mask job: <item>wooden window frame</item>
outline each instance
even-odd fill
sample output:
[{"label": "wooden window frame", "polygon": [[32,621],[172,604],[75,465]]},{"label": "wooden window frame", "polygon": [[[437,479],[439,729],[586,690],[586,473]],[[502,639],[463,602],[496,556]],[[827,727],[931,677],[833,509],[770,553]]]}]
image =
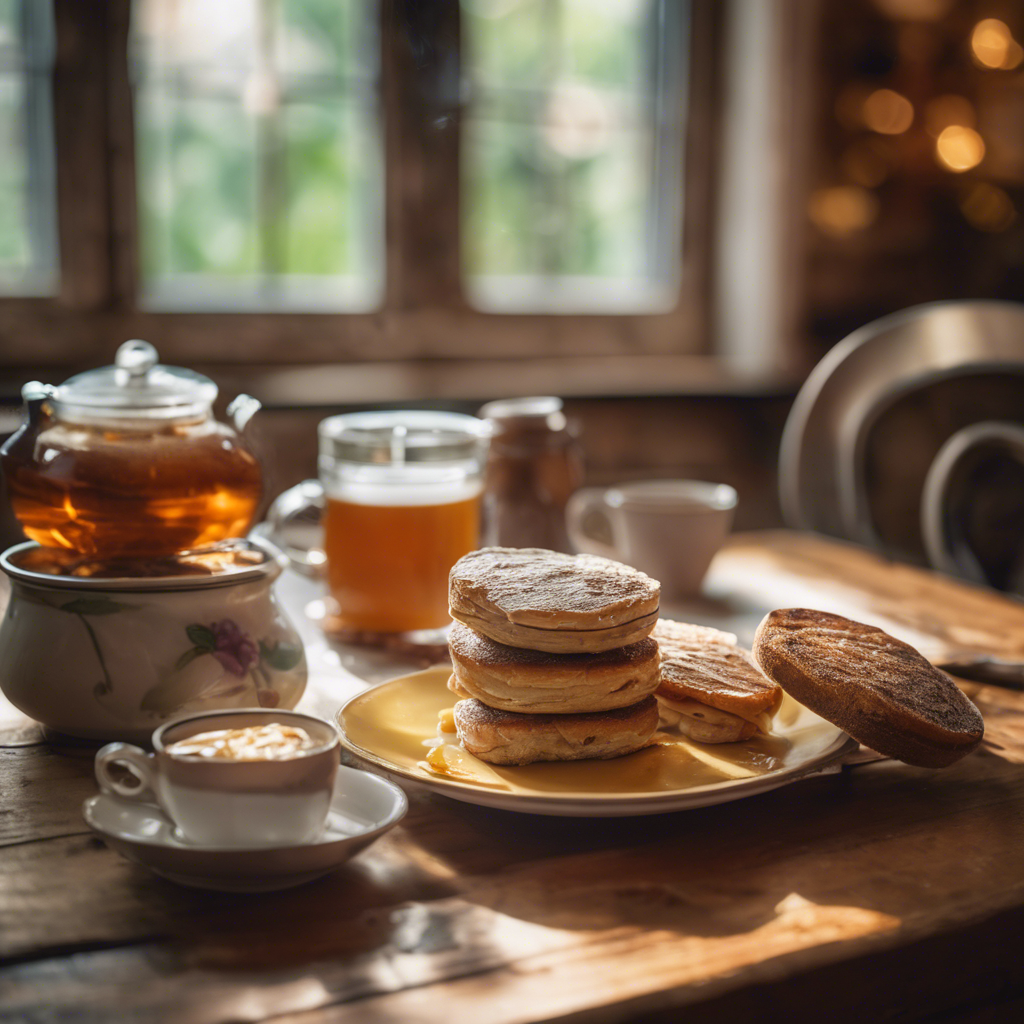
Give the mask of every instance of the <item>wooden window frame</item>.
[{"label": "wooden window frame", "polygon": [[[217,369],[243,383],[248,373],[266,380],[279,368],[315,369],[366,363],[419,366],[440,396],[446,394],[442,367],[517,365],[526,360],[546,362],[553,372],[548,387],[571,393],[662,393],[681,390],[717,390],[723,379],[711,348],[715,189],[723,26],[722,4],[715,0],[691,0],[688,97],[684,151],[682,269],[678,303],[671,312],[648,315],[489,314],[469,307],[461,285],[459,202],[460,73],[450,55],[459,53],[459,0],[428,4],[415,0],[381,0],[382,100],[385,159],[385,295],[382,309],[371,313],[272,313],[148,312],[137,308],[137,225],[128,48],[130,0],[54,0],[56,55],[53,89],[61,282],[58,296],[0,300],[0,361],[9,380],[15,367],[88,366],[109,362],[114,346],[129,336],[153,340],[167,362]],[[301,401],[301,386],[278,388],[283,401]],[[426,44],[414,51],[410,34]],[[520,379],[541,383],[536,372]],[[429,59],[444,52],[448,61]]]}]

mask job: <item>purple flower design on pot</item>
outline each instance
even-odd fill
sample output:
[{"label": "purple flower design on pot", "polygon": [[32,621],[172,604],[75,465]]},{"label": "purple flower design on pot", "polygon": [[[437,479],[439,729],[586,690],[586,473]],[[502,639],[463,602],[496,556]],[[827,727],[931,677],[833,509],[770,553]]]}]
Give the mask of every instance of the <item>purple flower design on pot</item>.
[{"label": "purple flower design on pot", "polygon": [[[233,620],[225,619],[207,625],[196,623],[186,626],[185,631],[191,644],[179,657],[169,678],[149,690],[143,698],[141,709],[166,717],[184,704],[201,699],[224,699],[247,695],[247,703],[268,707],[279,707],[284,695],[294,690],[294,680],[275,681],[275,674],[294,674],[303,665],[304,651],[298,638],[262,638],[257,641]],[[195,660],[212,657],[223,670],[215,678],[197,677],[184,672]]]},{"label": "purple flower design on pot", "polygon": [[259,647],[233,620],[227,619],[212,624],[211,629],[214,641],[214,650],[210,652],[226,670],[239,677],[246,675],[250,668],[259,660],[260,654]]}]

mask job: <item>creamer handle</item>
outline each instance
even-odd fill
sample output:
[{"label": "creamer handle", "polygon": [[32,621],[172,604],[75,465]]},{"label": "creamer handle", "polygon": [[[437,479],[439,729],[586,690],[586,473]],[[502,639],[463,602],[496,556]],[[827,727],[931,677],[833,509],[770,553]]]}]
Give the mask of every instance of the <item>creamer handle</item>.
[{"label": "creamer handle", "polygon": [[587,553],[621,561],[623,556],[614,547],[596,539],[583,529],[584,520],[593,515],[602,515],[608,523],[609,530],[614,538],[614,525],[608,514],[608,506],[605,500],[606,490],[598,488],[584,488],[577,491],[570,497],[566,507],[566,523],[567,533],[574,548],[577,552]]}]

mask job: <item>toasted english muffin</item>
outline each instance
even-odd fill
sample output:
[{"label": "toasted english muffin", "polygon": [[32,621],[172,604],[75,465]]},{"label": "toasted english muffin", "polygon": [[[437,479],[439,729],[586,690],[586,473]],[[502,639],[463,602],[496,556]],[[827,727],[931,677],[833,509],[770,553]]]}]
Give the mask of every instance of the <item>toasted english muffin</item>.
[{"label": "toasted english muffin", "polygon": [[678,643],[683,645],[717,643],[736,646],[739,640],[735,634],[706,626],[661,618],[656,625],[656,639],[662,644]]},{"label": "toasted english muffin", "polygon": [[913,765],[936,768],[948,766],[975,749],[981,741],[985,726],[980,712],[947,675],[930,664],[916,649],[875,627],[821,611],[797,608],[774,610],[765,617],[755,635],[753,654],[761,668],[802,704],[875,751]]},{"label": "toasted english muffin", "polygon": [[454,715],[458,736],[465,749],[482,760],[495,764],[522,765],[538,761],[561,761],[614,758],[630,753],[647,745],[658,727],[658,706],[654,697],[649,696],[632,705],[608,711],[570,715],[562,714],[519,714],[490,707],[475,699],[460,700],[455,704]]},{"label": "toasted english muffin", "polygon": [[747,740],[758,732],[769,733],[772,719],[783,699],[783,690],[760,671],[746,652],[736,644],[736,636],[712,628],[660,619],[651,635],[661,650],[661,682],[655,694],[661,705],[663,726],[675,728],[693,740],[706,743],[723,743]]},{"label": "toasted english muffin", "polygon": [[521,713],[578,713],[608,710],[633,704],[654,692],[660,680],[658,644],[651,637],[614,650],[593,654],[556,654],[522,649],[498,643],[461,623],[454,623],[449,635],[449,648],[453,665],[452,690],[461,697],[475,698],[494,708]]},{"label": "toasted english muffin", "polygon": [[542,549],[486,548],[467,554],[455,564],[449,575],[449,600],[451,617],[493,640],[509,646],[552,653],[597,653],[639,642],[649,635],[657,619],[661,584],[640,572],[614,561],[590,555],[568,555]]}]

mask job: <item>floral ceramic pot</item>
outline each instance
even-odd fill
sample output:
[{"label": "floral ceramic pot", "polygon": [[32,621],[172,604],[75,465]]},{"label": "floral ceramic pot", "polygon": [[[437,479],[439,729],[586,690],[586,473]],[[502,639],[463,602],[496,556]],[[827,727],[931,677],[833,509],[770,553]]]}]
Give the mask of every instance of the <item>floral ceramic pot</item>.
[{"label": "floral ceramic pot", "polygon": [[0,556],[0,567],[11,578],[12,595],[0,629],[0,689],[16,707],[52,730],[94,740],[147,740],[158,724],[181,713],[256,706],[294,708],[305,689],[307,669],[301,640],[277,602],[271,586],[286,562],[282,555],[265,541],[230,541],[211,566],[188,565],[184,575],[102,576],[55,572],[36,543],[17,544]]}]

